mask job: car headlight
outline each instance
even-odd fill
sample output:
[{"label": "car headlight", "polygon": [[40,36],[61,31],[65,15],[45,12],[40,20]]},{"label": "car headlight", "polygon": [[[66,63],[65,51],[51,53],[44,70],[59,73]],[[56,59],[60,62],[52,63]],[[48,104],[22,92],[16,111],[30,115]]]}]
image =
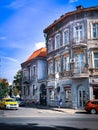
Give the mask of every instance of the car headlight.
[{"label": "car headlight", "polygon": [[6,108],[9,108],[10,106],[10,104],[6,104]]}]

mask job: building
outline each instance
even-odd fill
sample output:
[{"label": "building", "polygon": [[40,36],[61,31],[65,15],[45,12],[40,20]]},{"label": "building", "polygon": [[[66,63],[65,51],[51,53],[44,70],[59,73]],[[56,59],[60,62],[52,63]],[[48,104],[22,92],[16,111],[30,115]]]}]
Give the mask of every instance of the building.
[{"label": "building", "polygon": [[47,50],[46,48],[42,48],[38,50],[32,53],[32,54],[25,62],[21,64],[22,70],[22,95],[23,99],[28,100],[33,102],[37,102],[41,104],[46,104],[46,87],[47,71],[47,62],[46,60]]},{"label": "building", "polygon": [[95,98],[96,99],[98,99],[98,6],[95,7],[85,8],[82,6],[77,6],[75,11],[66,13],[56,20],[43,31],[45,36],[47,51],[48,70],[47,91],[47,104],[52,106],[56,106],[58,105],[58,101],[61,97],[62,99],[62,106],[64,107],[79,108],[83,108],[87,100]]}]

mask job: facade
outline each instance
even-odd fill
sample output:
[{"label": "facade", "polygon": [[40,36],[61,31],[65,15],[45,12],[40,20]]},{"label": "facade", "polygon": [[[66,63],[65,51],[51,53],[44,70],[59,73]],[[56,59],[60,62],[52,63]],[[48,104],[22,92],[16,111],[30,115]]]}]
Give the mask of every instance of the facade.
[{"label": "facade", "polygon": [[56,20],[50,25],[46,28],[44,30],[44,34],[46,42],[47,52],[48,70],[47,91],[47,104],[51,106],[56,106],[58,105],[58,101],[61,97],[62,99],[62,106],[64,107],[79,108],[83,108],[87,100],[92,99],[98,99],[98,6],[95,7],[85,8],[81,6],[78,6],[75,11],[66,13]]},{"label": "facade", "polygon": [[46,60],[47,50],[46,48],[42,48],[38,50],[33,53],[25,62],[21,64],[22,70],[22,98],[25,100],[31,100],[32,102],[36,102],[42,104],[46,104],[46,87],[47,71],[47,62]]}]

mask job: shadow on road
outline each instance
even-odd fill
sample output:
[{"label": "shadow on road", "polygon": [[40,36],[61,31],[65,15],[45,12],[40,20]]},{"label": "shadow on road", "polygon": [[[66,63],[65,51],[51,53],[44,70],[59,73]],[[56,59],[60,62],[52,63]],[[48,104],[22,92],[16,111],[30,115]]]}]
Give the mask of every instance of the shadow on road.
[{"label": "shadow on road", "polygon": [[66,127],[59,126],[55,126],[53,127],[49,126],[51,127],[45,126],[37,126],[39,125],[35,123],[33,124],[22,125],[10,124],[0,123],[0,130],[90,130],[85,128],[83,129],[68,127],[64,126]]}]

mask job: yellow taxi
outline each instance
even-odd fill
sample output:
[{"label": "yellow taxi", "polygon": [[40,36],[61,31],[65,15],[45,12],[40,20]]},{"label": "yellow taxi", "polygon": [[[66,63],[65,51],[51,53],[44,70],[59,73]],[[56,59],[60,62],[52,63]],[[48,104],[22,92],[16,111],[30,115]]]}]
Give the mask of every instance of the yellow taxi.
[{"label": "yellow taxi", "polygon": [[18,103],[15,99],[11,98],[3,98],[0,102],[0,108],[7,109],[16,109],[17,110],[19,108],[19,104]]}]

